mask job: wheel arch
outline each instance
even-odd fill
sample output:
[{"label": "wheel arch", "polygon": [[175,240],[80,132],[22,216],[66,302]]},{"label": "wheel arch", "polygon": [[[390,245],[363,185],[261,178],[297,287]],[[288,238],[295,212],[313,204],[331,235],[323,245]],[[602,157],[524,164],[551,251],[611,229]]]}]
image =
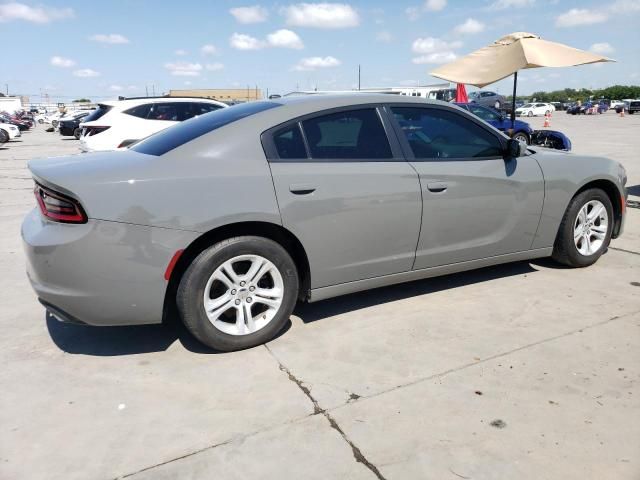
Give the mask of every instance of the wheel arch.
[{"label": "wheel arch", "polygon": [[298,269],[300,280],[299,300],[304,300],[308,298],[310,287],[310,268],[308,258],[304,247],[295,235],[280,225],[268,222],[254,221],[244,221],[221,226],[204,233],[194,240],[184,249],[171,273],[165,293],[163,313],[163,322],[167,321],[167,315],[171,314],[176,311],[175,306],[175,300],[178,287],[183,276],[191,262],[205,249],[224,239],[238,236],[247,235],[259,236],[271,239],[283,246],[291,256]]},{"label": "wheel arch", "polygon": [[614,224],[612,232],[612,238],[616,238],[619,233],[622,221],[623,211],[622,201],[624,201],[624,197],[622,197],[618,188],[613,181],[605,179],[596,179],[588,182],[583,185],[576,191],[572,197],[573,198],[584,191],[593,188],[598,188],[604,191],[611,201],[614,212]]}]

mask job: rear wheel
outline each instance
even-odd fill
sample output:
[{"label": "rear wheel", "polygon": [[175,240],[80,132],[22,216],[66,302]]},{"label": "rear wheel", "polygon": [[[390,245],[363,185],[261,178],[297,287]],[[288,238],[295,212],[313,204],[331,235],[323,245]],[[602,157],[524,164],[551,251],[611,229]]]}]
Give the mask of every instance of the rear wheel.
[{"label": "rear wheel", "polygon": [[221,241],[201,253],[188,268],[180,282],[177,295],[177,305],[184,323],[190,332],[205,345],[221,351],[232,351],[251,347],[267,342],[282,330],[294,308],[298,292],[298,276],[295,263],[281,245],[264,237],[244,236]]},{"label": "rear wheel", "polygon": [[614,218],[612,205],[608,196],[603,190],[595,188],[583,191],[574,197],[570,203],[563,217],[556,239],[552,256],[556,261],[572,267],[584,267],[594,264],[606,250],[610,242]]},{"label": "rear wheel", "polygon": [[3,144],[9,141],[9,135],[4,129],[0,129],[0,144]]},{"label": "rear wheel", "polygon": [[533,116],[533,112],[531,111],[529,111],[527,115],[528,117],[532,117]]},{"label": "rear wheel", "polygon": [[82,132],[82,129],[78,127],[78,128],[75,129],[73,134],[75,138],[79,140]]}]

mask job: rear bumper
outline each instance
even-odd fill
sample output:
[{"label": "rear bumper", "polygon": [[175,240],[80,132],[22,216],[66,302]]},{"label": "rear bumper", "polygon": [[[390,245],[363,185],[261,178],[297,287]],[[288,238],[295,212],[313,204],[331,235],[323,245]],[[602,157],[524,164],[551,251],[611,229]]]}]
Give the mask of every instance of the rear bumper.
[{"label": "rear bumper", "polygon": [[24,220],[21,231],[27,260],[27,275],[39,299],[52,314],[62,320],[93,325],[117,325],[161,323],[167,284],[164,274],[168,264],[176,250],[185,248],[198,235],[194,232],[141,226],[123,223],[93,220],[81,225],[61,224],[45,220],[35,208]]}]

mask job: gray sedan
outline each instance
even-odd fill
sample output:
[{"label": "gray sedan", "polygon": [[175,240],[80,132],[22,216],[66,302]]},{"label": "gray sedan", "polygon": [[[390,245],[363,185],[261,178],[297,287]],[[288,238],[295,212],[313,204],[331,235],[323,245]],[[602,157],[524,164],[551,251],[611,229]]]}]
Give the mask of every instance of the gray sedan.
[{"label": "gray sedan", "polygon": [[311,302],[362,290],[497,264],[549,256],[572,268],[590,266],[605,252],[611,239],[621,234],[625,216],[625,171],[617,161],[533,148],[513,140],[466,111],[450,104],[407,97],[360,94],[336,96],[317,95],[247,103],[191,119],[139,142],[128,150],[30,161],[38,206],[25,219],[21,229],[28,260],[28,276],[43,306],[60,320],[94,325],[159,324],[175,304],[187,328],[202,342],[223,352],[250,347],[270,340],[283,329],[297,301]]}]

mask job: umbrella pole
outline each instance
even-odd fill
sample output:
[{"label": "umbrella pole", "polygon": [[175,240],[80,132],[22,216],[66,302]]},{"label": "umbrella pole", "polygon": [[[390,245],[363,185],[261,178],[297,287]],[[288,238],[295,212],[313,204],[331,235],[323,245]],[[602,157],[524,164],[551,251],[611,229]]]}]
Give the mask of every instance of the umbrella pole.
[{"label": "umbrella pole", "polygon": [[517,78],[517,72],[518,74],[517,70],[514,74],[513,92],[512,99],[511,123],[510,137],[511,135],[512,137],[515,130],[515,119],[516,113],[515,115],[516,105],[516,100]]}]

